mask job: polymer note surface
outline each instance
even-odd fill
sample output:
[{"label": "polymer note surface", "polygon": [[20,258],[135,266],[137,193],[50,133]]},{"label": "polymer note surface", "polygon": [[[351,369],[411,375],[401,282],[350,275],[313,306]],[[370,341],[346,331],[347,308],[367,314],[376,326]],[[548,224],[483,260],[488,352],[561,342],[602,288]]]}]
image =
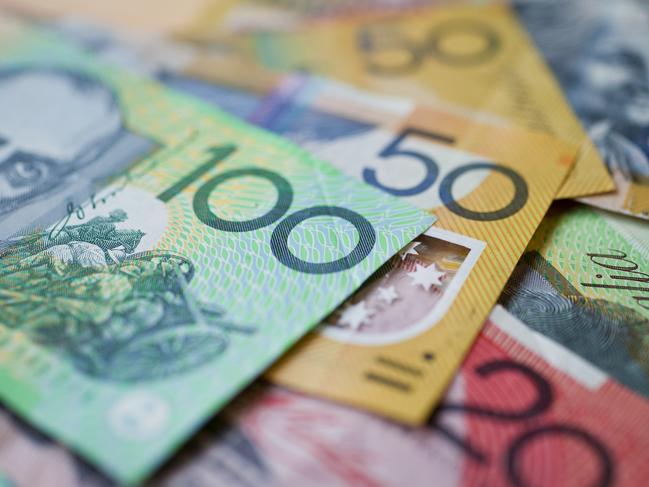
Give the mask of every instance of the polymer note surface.
[{"label": "polymer note surface", "polygon": [[574,109],[599,150],[616,184],[615,193],[585,198],[585,203],[649,220],[649,53],[646,46],[649,41],[649,5],[644,1],[623,0],[612,3],[602,0],[591,1],[583,0],[564,2],[553,0],[538,1],[516,0],[515,4],[518,15],[552,68]]},{"label": "polymer note surface", "polygon": [[538,332],[561,344],[605,372],[609,376],[645,397],[649,397],[649,350],[647,337],[649,333],[649,230],[643,221],[594,210],[584,206],[567,204],[553,208],[535,235],[513,274],[500,299],[507,309]]},{"label": "polymer note surface", "polygon": [[[101,65],[79,50],[46,33],[13,21],[3,21],[0,32],[0,99],[7,110],[0,123],[2,142],[1,180],[3,239],[0,282],[3,310],[0,320],[0,396],[12,409],[86,456],[121,482],[136,482],[146,476],[210,416],[328,313],[392,255],[433,223],[434,217],[358,182],[295,146],[203,104],[115,68]],[[27,207],[29,218],[15,218]]]},{"label": "polymer note surface", "polygon": [[[569,198],[614,190],[615,186],[600,156],[564,97],[561,88],[514,13],[505,5],[483,6],[441,6],[418,10],[412,13],[368,20],[357,18],[337,20],[287,33],[259,33],[231,42],[241,54],[276,69],[300,69],[339,79],[373,91],[408,97],[423,103],[448,103],[450,108],[486,112],[496,116],[500,123],[511,123],[555,135],[561,139],[580,146],[579,156],[573,171],[558,194],[558,198]],[[223,42],[223,35],[215,29],[195,29],[184,33],[184,37],[203,43]]]},{"label": "polymer note surface", "polygon": [[[366,18],[373,15],[385,15],[425,6],[458,3],[457,0],[334,0],[318,0],[297,2],[281,0],[218,0],[210,3],[204,10],[202,15],[196,17],[192,24],[185,27],[194,30],[206,30],[240,32],[276,30],[282,31],[298,29],[317,21],[326,21],[337,18],[359,16]],[[487,3],[486,0],[464,0],[463,3]]]},{"label": "polymer note surface", "polygon": [[[358,179],[434,213],[439,219],[434,228],[422,234],[379,270],[356,294],[325,320],[325,325],[282,358],[267,374],[273,381],[305,391],[345,402],[408,423],[423,423],[444,391],[495,302],[521,254],[569,170],[576,150],[548,136],[500,126],[493,126],[414,103],[406,99],[381,97],[331,80],[297,77],[288,80],[266,101],[251,120],[294,141]],[[553,160],[553,169],[549,172],[542,162]]]}]

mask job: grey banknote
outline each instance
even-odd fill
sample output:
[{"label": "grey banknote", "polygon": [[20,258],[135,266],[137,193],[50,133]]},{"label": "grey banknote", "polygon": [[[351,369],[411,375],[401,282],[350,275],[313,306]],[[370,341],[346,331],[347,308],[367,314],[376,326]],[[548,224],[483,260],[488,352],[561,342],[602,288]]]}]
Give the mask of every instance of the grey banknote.
[{"label": "grey banknote", "polygon": [[[44,227],[63,216],[89,197],[110,178],[153,152],[158,145],[126,125],[115,95],[107,86],[77,74],[45,69],[0,70],[0,105],[4,109],[0,121],[0,242],[6,242],[29,228]],[[188,93],[241,118],[247,118],[255,111],[264,94],[228,84],[212,82],[183,73],[182,67],[192,62],[193,53],[190,47],[163,41],[155,37],[121,40],[117,35],[95,25],[70,19],[42,22],[41,26],[53,31],[105,61],[157,79],[168,87]]]},{"label": "grey banknote", "polygon": [[109,87],[88,76],[60,69],[14,67],[0,69],[0,104],[3,113],[0,119],[0,241],[8,239],[21,230],[34,225],[46,225],[65,215],[68,209],[87,199],[106,179],[133,164],[155,149],[157,143],[139,134],[126,125],[116,96]]},{"label": "grey banknote", "polygon": [[600,151],[617,186],[616,193],[586,198],[585,202],[607,209],[649,219],[649,2],[642,0],[514,0],[517,13],[552,68],[574,109]]}]

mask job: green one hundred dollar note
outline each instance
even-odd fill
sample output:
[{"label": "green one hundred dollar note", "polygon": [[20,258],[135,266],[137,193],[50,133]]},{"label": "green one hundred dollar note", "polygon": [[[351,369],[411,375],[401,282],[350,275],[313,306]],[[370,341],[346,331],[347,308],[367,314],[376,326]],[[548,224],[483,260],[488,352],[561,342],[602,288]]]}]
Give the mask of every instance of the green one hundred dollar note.
[{"label": "green one hundred dollar note", "polygon": [[84,455],[122,483],[135,483],[143,479],[205,421],[308,330],[315,326],[384,262],[433,223],[434,217],[355,181],[289,143],[154,83],[97,63],[77,49],[51,35],[5,19],[0,22],[0,218],[4,232],[0,258],[0,399],[24,417]]}]

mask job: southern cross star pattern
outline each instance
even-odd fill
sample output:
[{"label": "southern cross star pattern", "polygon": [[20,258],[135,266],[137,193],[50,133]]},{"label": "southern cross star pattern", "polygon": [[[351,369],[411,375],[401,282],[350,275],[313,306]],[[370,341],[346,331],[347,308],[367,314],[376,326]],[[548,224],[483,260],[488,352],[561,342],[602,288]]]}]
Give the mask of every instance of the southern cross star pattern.
[{"label": "southern cross star pattern", "polygon": [[388,287],[380,287],[377,291],[380,299],[389,305],[396,300],[400,298],[394,286],[390,286]]},{"label": "southern cross star pattern", "polygon": [[420,245],[422,243],[418,241],[414,241],[410,243],[400,251],[399,252],[402,261],[406,259],[407,255],[419,255],[418,250],[417,252],[416,247]]},{"label": "southern cross star pattern", "polygon": [[424,266],[417,263],[415,271],[406,274],[412,279],[411,284],[412,286],[420,285],[427,291],[433,286],[442,286],[442,280],[445,276],[444,272],[439,270],[434,263],[433,263],[428,266]]},{"label": "southern cross star pattern", "polygon": [[352,329],[357,330],[373,315],[373,311],[366,307],[365,301],[361,301],[356,304],[351,304],[346,307],[342,313],[338,321],[338,325],[351,327]]}]

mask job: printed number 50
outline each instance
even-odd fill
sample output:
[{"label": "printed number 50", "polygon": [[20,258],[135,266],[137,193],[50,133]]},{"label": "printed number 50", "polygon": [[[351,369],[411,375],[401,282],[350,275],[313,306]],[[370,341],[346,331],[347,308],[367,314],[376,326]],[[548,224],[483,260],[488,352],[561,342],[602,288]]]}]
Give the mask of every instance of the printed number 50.
[{"label": "printed number 50", "polygon": [[[475,162],[457,167],[446,175],[439,184],[439,197],[443,204],[452,212],[466,219],[482,221],[492,221],[506,218],[513,215],[523,208],[528,198],[528,188],[524,179],[515,171],[509,168],[498,164],[487,162]],[[452,188],[458,178],[466,173],[475,170],[490,170],[498,172],[509,178],[514,187],[515,193],[509,204],[497,210],[491,211],[476,211],[463,207],[453,197]],[[365,182],[393,195],[401,197],[417,195],[429,189],[437,180],[439,173],[439,169],[434,159],[418,151],[401,149],[401,145],[408,136],[417,136],[448,144],[453,144],[455,139],[444,135],[411,128],[407,128],[400,134],[383,150],[379,153],[379,157],[386,159],[397,156],[409,157],[418,161],[424,166],[425,174],[419,183],[409,188],[397,188],[386,185],[378,181],[375,169],[369,168],[363,168],[363,178]]]},{"label": "printed number 50", "polygon": [[[296,271],[312,274],[322,274],[338,272],[354,267],[369,255],[376,242],[376,235],[372,224],[361,215],[351,210],[342,207],[321,205],[303,209],[291,214],[277,225],[271,234],[271,249],[274,255],[282,264]],[[214,229],[226,232],[249,232],[271,225],[283,217],[289,209],[293,200],[293,189],[289,181],[277,172],[255,167],[246,167],[221,173],[211,178],[200,187],[193,197],[193,209],[196,216],[202,223]],[[289,248],[288,241],[291,231],[304,220],[319,216],[326,216],[342,218],[352,224],[359,234],[359,241],[353,250],[345,256],[332,262],[318,263],[308,262],[294,255]],[[277,192],[277,200],[272,208],[262,216],[244,221],[234,221],[222,219],[211,210],[208,201],[211,194],[217,186],[229,180],[248,176],[265,179],[273,185]],[[184,190],[189,185],[236,151],[237,147],[233,145],[215,147],[210,150],[212,157],[205,163],[182,178],[175,184],[158,195],[158,199],[166,203]]]}]

